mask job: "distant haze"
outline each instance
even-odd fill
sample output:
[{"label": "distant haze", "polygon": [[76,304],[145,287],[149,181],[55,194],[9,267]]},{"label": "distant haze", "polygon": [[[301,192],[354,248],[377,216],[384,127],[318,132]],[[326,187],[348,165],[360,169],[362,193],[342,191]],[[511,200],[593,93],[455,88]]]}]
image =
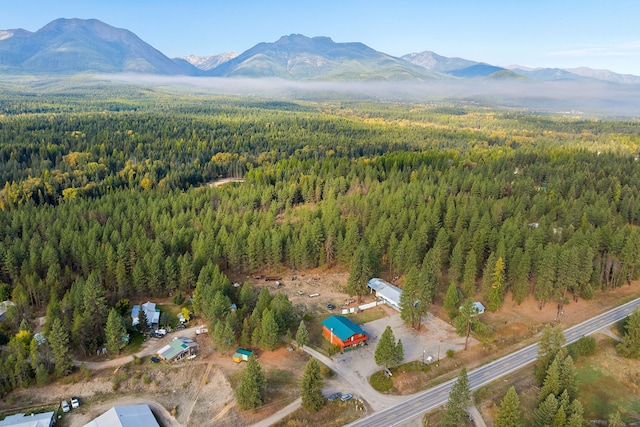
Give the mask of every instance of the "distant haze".
[{"label": "distant haze", "polygon": [[535,111],[571,115],[637,117],[640,113],[640,85],[629,85],[623,86],[604,83],[554,82],[482,82],[459,81],[426,83],[404,82],[305,82],[265,78],[260,79],[148,76],[129,74],[96,76],[98,80],[157,86],[170,90],[189,90],[197,94],[225,94],[300,100],[333,99],[356,99],[389,102],[441,102],[466,103],[481,106],[495,106],[511,108],[521,111]]}]

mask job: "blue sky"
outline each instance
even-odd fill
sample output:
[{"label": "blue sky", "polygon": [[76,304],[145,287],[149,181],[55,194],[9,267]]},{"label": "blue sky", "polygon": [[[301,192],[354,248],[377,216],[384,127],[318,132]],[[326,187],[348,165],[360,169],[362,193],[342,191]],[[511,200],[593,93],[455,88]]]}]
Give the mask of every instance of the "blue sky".
[{"label": "blue sky", "polygon": [[0,29],[22,28],[34,32],[56,18],[95,18],[113,26],[130,30],[169,57],[189,55],[210,55],[230,51],[241,52],[260,42],[273,42],[283,35],[298,33],[308,36],[328,36],[337,42],[362,42],[375,49],[395,56],[427,50],[446,56],[455,56],[502,66],[516,64],[534,67],[577,67],[606,68],[621,73],[640,74],[640,6],[637,0],[537,0],[533,1],[501,0],[391,0],[387,1],[313,0],[226,0],[0,0]]}]

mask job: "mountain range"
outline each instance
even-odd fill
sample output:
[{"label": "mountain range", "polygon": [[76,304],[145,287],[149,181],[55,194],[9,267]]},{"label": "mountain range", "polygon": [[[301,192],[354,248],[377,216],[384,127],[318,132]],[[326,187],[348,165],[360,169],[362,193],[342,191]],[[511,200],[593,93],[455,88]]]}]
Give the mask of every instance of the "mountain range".
[{"label": "mountain range", "polygon": [[517,65],[505,67],[459,58],[449,58],[427,51],[396,57],[375,50],[361,43],[337,43],[327,37],[308,37],[298,34],[291,34],[271,43],[260,43],[240,54],[228,53],[204,57],[192,56],[171,59],[128,30],[115,28],[96,19],[57,19],[35,32],[20,29],[0,30],[0,74],[45,74],[52,75],[86,73],[139,73],[175,76],[248,77],[254,78],[275,77],[290,80],[325,81],[423,81],[481,79],[550,81],[603,81],[617,83],[640,83],[640,76],[618,74],[608,70],[543,68],[533,69]]}]

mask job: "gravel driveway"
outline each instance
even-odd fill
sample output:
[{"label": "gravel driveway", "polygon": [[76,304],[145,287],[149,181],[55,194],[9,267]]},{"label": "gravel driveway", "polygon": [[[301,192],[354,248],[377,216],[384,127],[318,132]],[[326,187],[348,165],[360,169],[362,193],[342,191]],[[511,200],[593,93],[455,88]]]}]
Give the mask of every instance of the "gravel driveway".
[{"label": "gravel driveway", "polygon": [[400,313],[390,308],[385,307],[388,314],[386,317],[360,325],[370,336],[368,345],[342,354],[336,354],[331,359],[305,346],[306,351],[331,368],[337,373],[338,378],[331,380],[325,390],[325,395],[335,391],[348,392],[367,401],[374,411],[382,410],[407,398],[406,397],[387,395],[377,392],[369,385],[368,377],[382,368],[375,364],[374,357],[375,349],[379,338],[387,326],[391,326],[393,332],[396,338],[402,340],[405,353],[405,362],[422,359],[424,354],[425,362],[430,355],[433,361],[437,360],[439,350],[440,358],[446,357],[446,350],[451,349],[458,351],[463,349],[465,338],[457,335],[453,327],[446,322],[430,314],[424,319],[420,332],[404,324],[400,317]]}]

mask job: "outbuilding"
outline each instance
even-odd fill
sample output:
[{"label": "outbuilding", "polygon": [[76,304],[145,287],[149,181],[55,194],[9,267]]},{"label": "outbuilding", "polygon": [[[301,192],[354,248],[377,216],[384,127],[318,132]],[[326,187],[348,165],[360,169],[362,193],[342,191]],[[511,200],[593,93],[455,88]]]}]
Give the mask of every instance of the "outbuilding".
[{"label": "outbuilding", "polygon": [[368,339],[368,336],[364,330],[358,325],[352,322],[344,316],[330,316],[322,322],[324,336],[331,344],[339,346],[341,351],[349,351],[355,348],[365,345]]},{"label": "outbuilding", "polygon": [[367,285],[375,295],[379,299],[399,311],[400,311],[400,297],[402,293],[401,289],[379,278],[373,278],[369,280]]},{"label": "outbuilding", "polygon": [[232,360],[237,363],[239,363],[243,361],[248,361],[251,356],[253,355],[253,351],[241,348],[238,348],[232,357]]}]

